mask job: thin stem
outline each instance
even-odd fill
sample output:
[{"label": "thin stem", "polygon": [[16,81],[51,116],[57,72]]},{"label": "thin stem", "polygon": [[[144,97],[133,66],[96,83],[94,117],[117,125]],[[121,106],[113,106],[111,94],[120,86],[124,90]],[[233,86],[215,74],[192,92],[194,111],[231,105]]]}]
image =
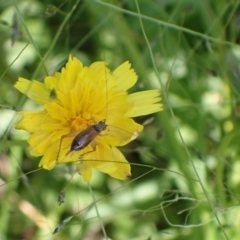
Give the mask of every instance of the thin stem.
[{"label": "thin stem", "polygon": [[100,216],[96,202],[95,196],[93,192],[90,184],[88,182],[88,186],[91,193],[93,199],[93,203],[97,214],[98,218],[99,219],[103,234],[106,240],[108,240],[107,234],[104,226],[102,221],[101,220],[101,216]]},{"label": "thin stem", "polygon": [[[183,27],[157,19],[150,17],[146,15],[140,14],[141,19],[147,20],[147,21],[155,23],[159,25],[167,27],[171,29],[178,30],[191,35],[200,37],[201,38],[205,40],[208,40],[216,43],[229,45],[230,46],[237,46],[237,44],[227,41],[215,38],[199,32]],[[98,0],[92,0],[95,2],[109,8],[122,13],[127,14],[130,16],[139,17],[139,13],[136,13],[114,5]]]}]

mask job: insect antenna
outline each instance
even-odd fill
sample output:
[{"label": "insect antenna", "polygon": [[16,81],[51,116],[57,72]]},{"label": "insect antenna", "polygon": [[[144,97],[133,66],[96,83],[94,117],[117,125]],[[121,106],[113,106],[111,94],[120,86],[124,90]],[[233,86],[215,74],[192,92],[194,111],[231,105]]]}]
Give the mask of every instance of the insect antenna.
[{"label": "insect antenna", "polygon": [[105,68],[104,66],[105,74],[105,83],[106,89],[105,87],[106,95],[105,93],[106,100],[105,98],[106,102],[105,115],[105,122],[107,120],[108,108],[108,99],[109,101],[108,96],[108,82],[107,77],[106,64],[106,60],[105,63]]}]

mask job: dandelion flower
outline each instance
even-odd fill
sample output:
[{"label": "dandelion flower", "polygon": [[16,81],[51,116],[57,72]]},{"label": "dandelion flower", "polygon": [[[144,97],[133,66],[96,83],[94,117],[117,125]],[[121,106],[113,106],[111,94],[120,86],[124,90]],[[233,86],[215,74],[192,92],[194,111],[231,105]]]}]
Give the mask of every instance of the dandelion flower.
[{"label": "dandelion flower", "polygon": [[[143,126],[135,122],[132,118],[157,112],[163,110],[159,90],[151,90],[128,94],[127,90],[133,86],[137,81],[137,76],[129,62],[125,62],[112,72],[107,67],[105,62],[96,62],[86,68],[77,58],[70,56],[66,66],[52,76],[46,76],[44,83],[34,80],[31,81],[20,77],[15,85],[18,90],[27,95],[30,99],[43,106],[43,110],[37,110],[23,111],[19,112],[22,117],[15,127],[21,129],[31,132],[28,142],[33,156],[43,156],[38,166],[48,170],[53,169],[58,163],[74,162],[79,172],[85,181],[90,182],[92,175],[92,168],[95,168],[102,172],[109,174],[113,178],[124,180],[131,175],[130,165],[121,152],[116,148],[126,144],[136,138],[136,134],[143,130]],[[90,126],[97,125],[100,121],[105,121],[106,125],[106,129],[102,131],[84,148],[78,151],[70,151],[70,147],[75,137]]]}]

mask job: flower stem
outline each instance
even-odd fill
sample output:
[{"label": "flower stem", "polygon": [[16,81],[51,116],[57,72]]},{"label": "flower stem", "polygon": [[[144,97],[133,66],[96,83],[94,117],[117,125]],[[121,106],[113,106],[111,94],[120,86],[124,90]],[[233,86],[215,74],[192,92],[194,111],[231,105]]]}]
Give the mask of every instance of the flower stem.
[{"label": "flower stem", "polygon": [[105,239],[108,240],[108,239],[104,225],[102,221],[101,220],[101,216],[100,216],[96,202],[95,196],[93,192],[90,184],[88,182],[88,186],[91,193],[93,199],[93,203],[98,217],[99,219],[103,234]]}]

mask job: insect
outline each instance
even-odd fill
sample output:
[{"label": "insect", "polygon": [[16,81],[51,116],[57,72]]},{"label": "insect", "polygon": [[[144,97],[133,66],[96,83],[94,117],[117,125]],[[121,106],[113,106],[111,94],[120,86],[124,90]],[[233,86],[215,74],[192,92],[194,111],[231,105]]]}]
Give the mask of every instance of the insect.
[{"label": "insect", "polygon": [[97,124],[90,126],[86,129],[84,130],[74,138],[71,147],[71,151],[75,151],[80,150],[86,147],[92,140],[96,138],[96,136],[100,134],[100,132],[101,132],[106,129],[107,126],[105,122],[107,120],[102,120],[104,121],[101,121]]},{"label": "insect", "polygon": [[[103,131],[106,130],[107,126],[105,122],[107,121],[105,119],[96,124],[92,125],[88,127],[84,130],[77,134],[77,136],[75,136],[73,140],[69,151],[67,154],[73,151],[76,151],[84,149],[87,146]],[[62,144],[62,140],[64,137],[71,136],[71,133],[61,137],[60,143],[60,147],[57,156],[57,161],[59,156],[59,155]],[[73,134],[75,134],[74,132]]]}]

